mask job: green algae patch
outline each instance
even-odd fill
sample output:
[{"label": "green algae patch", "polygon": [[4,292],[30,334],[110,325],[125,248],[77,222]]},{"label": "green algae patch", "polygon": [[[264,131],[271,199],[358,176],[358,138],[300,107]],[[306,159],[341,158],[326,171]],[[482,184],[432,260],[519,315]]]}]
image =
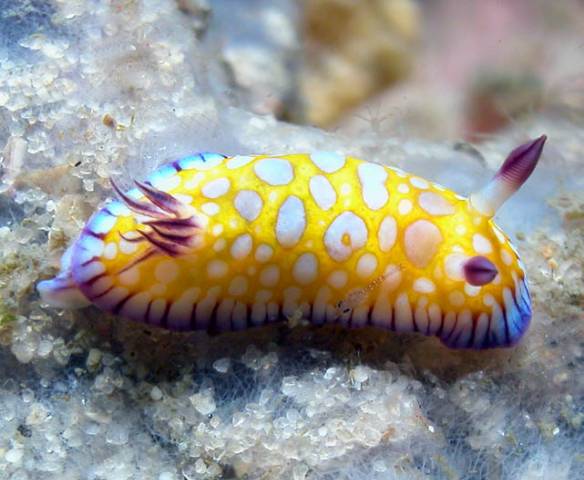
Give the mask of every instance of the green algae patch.
[{"label": "green algae patch", "polygon": [[0,330],[4,329],[5,328],[11,324],[16,320],[16,318],[15,314],[11,311],[2,303],[0,303]]}]

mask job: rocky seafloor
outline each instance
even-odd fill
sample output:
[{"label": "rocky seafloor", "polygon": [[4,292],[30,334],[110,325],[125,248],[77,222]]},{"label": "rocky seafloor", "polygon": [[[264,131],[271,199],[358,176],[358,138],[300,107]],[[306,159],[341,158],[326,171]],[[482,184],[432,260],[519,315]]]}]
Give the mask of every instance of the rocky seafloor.
[{"label": "rocky seafloor", "polygon": [[[355,136],[278,122],[270,113],[294,88],[294,73],[288,63],[272,64],[297,48],[295,16],[282,13],[292,3],[255,1],[257,34],[265,50],[254,52],[258,71],[246,71],[253,79],[268,63],[273,69],[273,95],[258,107],[257,94],[228,70],[228,46],[203,33],[208,24],[210,7],[205,1],[101,1],[0,2],[0,145],[3,149],[0,190],[0,479],[183,480],[222,478],[273,479],[584,479],[584,289],[584,117],[551,111],[529,117],[472,151],[449,144],[380,136],[375,130]],[[127,183],[167,160],[198,151],[238,153],[335,150],[414,171],[466,194],[486,179],[512,147],[544,132],[549,138],[541,164],[527,185],[501,212],[500,223],[514,238],[528,270],[535,312],[530,331],[516,349],[474,352],[448,350],[435,339],[369,330],[275,326],[243,333],[214,336],[162,332],[108,316],[93,308],[72,312],[42,306],[34,287],[37,281],[55,274],[60,255],[94,209],[111,194],[107,179],[114,175]],[[223,10],[236,9],[237,2],[224,2]]]}]

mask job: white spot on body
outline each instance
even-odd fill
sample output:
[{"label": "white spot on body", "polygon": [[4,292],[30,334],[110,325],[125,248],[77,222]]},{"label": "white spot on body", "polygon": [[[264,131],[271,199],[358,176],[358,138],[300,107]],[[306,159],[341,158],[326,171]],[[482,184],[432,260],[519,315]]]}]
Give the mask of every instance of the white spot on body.
[{"label": "white spot on body", "polygon": [[185,190],[194,190],[206,176],[202,173],[200,172],[195,173],[192,177],[185,181],[183,186]]},{"label": "white spot on body", "polygon": [[300,255],[294,264],[292,273],[294,278],[299,284],[304,285],[309,284],[316,280],[318,273],[318,259],[313,253],[307,252]]},{"label": "white spot on body", "polygon": [[304,233],[306,226],[306,215],[303,202],[298,196],[291,195],[284,201],[279,210],[276,225],[276,235],[277,239],[282,246],[289,248],[294,246],[301,238]]},{"label": "white spot on body", "polygon": [[243,259],[249,255],[252,249],[252,238],[250,234],[245,233],[237,237],[234,241],[231,247],[231,254],[234,259],[239,260]]},{"label": "white spot on body", "polygon": [[255,254],[255,258],[258,262],[263,263],[269,261],[272,256],[274,251],[272,247],[270,245],[266,244],[262,244],[257,247]]},{"label": "white spot on body", "polygon": [[218,238],[213,245],[213,249],[215,252],[219,252],[226,248],[226,240],[223,238]]},{"label": "white spot on body", "polygon": [[279,280],[280,276],[280,268],[276,265],[269,265],[263,269],[260,273],[260,282],[263,286],[272,288],[276,286]]},{"label": "white spot on body", "polygon": [[466,255],[461,253],[455,253],[447,256],[445,260],[445,271],[447,276],[452,280],[456,281],[460,280],[464,280],[463,264],[470,258]]},{"label": "white spot on body", "polygon": [[398,287],[401,282],[402,278],[401,268],[399,266],[390,264],[386,268],[384,272],[384,279],[382,284],[382,288],[386,289],[386,291],[391,291]]},{"label": "white spot on body", "polygon": [[394,245],[397,237],[397,223],[394,217],[388,214],[382,221],[379,226],[378,235],[379,247],[382,252],[389,252]]},{"label": "white spot on body", "polygon": [[381,208],[387,203],[389,196],[386,187],[384,183],[388,176],[387,171],[380,165],[369,163],[361,163],[358,167],[358,173],[361,184],[362,195],[365,203],[371,210],[377,210]]},{"label": "white spot on body", "polygon": [[248,156],[239,156],[239,155],[232,158],[227,161],[226,166],[229,169],[234,169],[239,168],[246,165],[252,161],[254,157]]},{"label": "white spot on body", "polygon": [[324,242],[330,256],[335,260],[340,262],[349,258],[353,251],[363,247],[367,243],[368,232],[366,224],[359,216],[352,212],[347,211],[342,213],[336,217],[327,230],[324,237]]},{"label": "white spot on body", "polygon": [[481,291],[481,287],[479,286],[474,286],[467,283],[465,283],[464,287],[464,291],[466,295],[473,297],[478,295]]},{"label": "white spot on body", "polygon": [[410,189],[410,188],[407,184],[403,183],[400,183],[398,187],[398,192],[404,194],[405,194],[409,193]]},{"label": "white spot on body", "polygon": [[318,175],[311,177],[309,184],[310,193],[318,206],[323,210],[329,210],[336,203],[337,197],[335,190],[328,179],[322,175]]},{"label": "white spot on body", "polygon": [[394,323],[395,327],[395,331],[400,332],[405,332],[413,330],[413,321],[412,312],[407,293],[402,293],[396,298],[395,305],[395,319]]},{"label": "white spot on body", "polygon": [[108,242],[110,243],[107,243],[104,249],[103,256],[105,258],[109,260],[110,260],[114,259],[117,255],[117,247],[116,243],[112,242]]},{"label": "white spot on body", "polygon": [[210,279],[216,279],[224,277],[228,271],[228,267],[227,263],[221,260],[215,259],[208,262],[207,268],[207,274]]},{"label": "white spot on body", "polygon": [[250,190],[241,190],[236,196],[234,200],[234,205],[239,214],[247,221],[254,221],[259,215],[263,206],[263,200],[257,192]]},{"label": "white spot on body", "polygon": [[328,278],[327,281],[329,285],[336,289],[341,289],[347,285],[348,279],[348,272],[341,270],[336,270],[331,273]]},{"label": "white spot on body", "polygon": [[173,281],[177,276],[179,272],[178,266],[174,260],[164,260],[159,262],[155,269],[154,273],[156,280],[162,283],[167,284]]},{"label": "white spot on body", "polygon": [[333,173],[340,169],[344,166],[346,161],[345,157],[336,153],[332,152],[323,152],[315,152],[310,155],[311,159],[316,166],[323,171],[327,173]]},{"label": "white spot on body", "polygon": [[213,202],[207,202],[202,205],[201,204],[201,209],[206,215],[213,216],[219,213],[220,209],[219,205],[217,203]]},{"label": "white spot on body", "polygon": [[413,206],[412,202],[408,199],[402,199],[398,204],[398,211],[400,215],[406,215],[411,212]]},{"label": "white spot on body", "polygon": [[495,302],[496,303],[495,299],[492,294],[488,293],[486,293],[483,298],[483,303],[487,306],[493,306]]},{"label": "white spot on body", "polygon": [[429,221],[421,219],[412,223],[406,228],[404,236],[406,255],[410,261],[418,268],[425,268],[438,251],[439,246],[442,241],[442,236],[440,230],[434,224]]},{"label": "white spot on body", "polygon": [[224,226],[221,224],[215,224],[211,229],[211,231],[214,236],[218,236],[222,234],[224,230]]},{"label": "white spot on body", "polygon": [[240,275],[233,278],[230,283],[228,293],[233,296],[238,296],[242,295],[246,293],[248,289],[248,281],[246,277]]},{"label": "white spot on body", "polygon": [[434,283],[429,278],[422,277],[415,280],[413,284],[413,288],[416,292],[421,293],[430,293],[434,292],[436,288]]},{"label": "white spot on body", "polygon": [[294,174],[293,169],[289,161],[284,159],[269,158],[265,158],[258,161],[254,164],[254,170],[257,176],[263,181],[272,186],[280,186],[289,184],[293,180]]},{"label": "white spot on body", "polygon": [[505,249],[501,249],[501,258],[504,264],[508,266],[512,264],[512,257],[510,253]]},{"label": "white spot on body", "polygon": [[451,305],[456,306],[454,307],[459,307],[463,306],[465,302],[465,298],[463,293],[459,291],[454,291],[449,293],[448,299]]},{"label": "white spot on body", "polygon": [[473,235],[473,240],[472,238],[473,246],[474,250],[479,254],[483,255],[488,254],[492,252],[492,244],[487,238],[482,235],[477,233]]},{"label": "white spot on body", "polygon": [[357,275],[362,278],[366,278],[371,276],[376,269],[378,265],[377,257],[371,253],[366,253],[361,256],[357,263],[356,268]]},{"label": "white spot on body", "polygon": [[455,210],[451,203],[446,199],[442,196],[436,193],[432,192],[422,192],[419,196],[418,201],[421,208],[426,212],[431,215],[440,216],[453,214]]},{"label": "white spot on body", "polygon": [[463,225],[457,225],[455,228],[455,232],[459,235],[461,236],[465,234],[467,230],[465,226]]},{"label": "white spot on body", "polygon": [[120,239],[119,244],[119,248],[121,252],[127,255],[129,255],[135,253],[138,248],[137,244],[128,241],[124,239]]},{"label": "white spot on body", "polygon": [[211,199],[215,199],[220,197],[224,195],[228,192],[230,187],[230,183],[229,179],[225,178],[219,178],[209,182],[202,187],[201,193],[207,198]]}]

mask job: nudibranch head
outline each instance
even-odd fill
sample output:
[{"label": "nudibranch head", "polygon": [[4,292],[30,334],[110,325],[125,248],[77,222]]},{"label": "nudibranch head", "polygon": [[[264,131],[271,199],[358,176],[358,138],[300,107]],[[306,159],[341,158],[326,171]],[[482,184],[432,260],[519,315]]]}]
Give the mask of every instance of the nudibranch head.
[{"label": "nudibranch head", "polygon": [[[445,315],[443,331],[438,334],[448,346],[456,348],[468,347],[483,348],[514,345],[527,329],[531,318],[531,307],[524,269],[516,251],[510,241],[491,218],[478,212],[467,200],[463,200],[457,212],[440,226],[440,245],[432,263],[424,267],[431,272],[434,293],[440,300],[438,304]],[[468,322],[470,328],[461,328],[461,322]],[[414,285],[414,289],[420,289],[420,285]],[[458,335],[450,332],[457,329]]]},{"label": "nudibranch head", "polygon": [[[447,240],[441,242],[440,250],[437,256],[441,257],[435,272],[435,278],[442,278],[436,282],[436,289],[440,291],[446,305],[457,306],[467,315],[457,315],[456,322],[461,334],[441,336],[443,342],[452,347],[472,346],[478,348],[515,345],[527,329],[532,316],[531,303],[524,267],[515,248],[510,240],[495,223],[492,218],[498,209],[514,192],[518,190],[532,173],[541,155],[547,136],[542,136],[513,150],[490,182],[483,189],[464,200],[465,207],[456,211],[441,227],[448,232]],[[460,329],[460,321],[472,323],[472,328]]]},{"label": "nudibranch head", "polygon": [[209,153],[195,155],[164,165],[127,193],[111,183],[119,199],[110,201],[90,218],[77,239],[63,257],[57,278],[39,283],[38,290],[45,301],[59,307],[80,307],[91,303],[104,310],[130,319],[175,330],[203,329],[210,331],[238,330],[289,318],[307,318],[314,324],[336,323],[350,327],[370,326],[433,335],[452,348],[488,348],[514,345],[526,330],[532,314],[524,269],[514,247],[492,219],[498,207],[527,179],[542,152],[544,136],[513,151],[490,183],[482,190],[466,199],[443,187],[403,171],[330,152],[307,154],[239,156],[231,157]]}]

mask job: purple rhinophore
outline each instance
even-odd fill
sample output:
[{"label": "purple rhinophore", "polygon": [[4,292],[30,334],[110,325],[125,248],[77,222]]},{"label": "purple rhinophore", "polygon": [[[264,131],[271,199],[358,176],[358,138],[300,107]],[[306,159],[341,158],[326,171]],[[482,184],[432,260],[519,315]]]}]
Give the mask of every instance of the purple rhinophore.
[{"label": "purple rhinophore", "polygon": [[545,143],[547,139],[546,135],[543,135],[538,138],[522,145],[513,150],[500,168],[495,178],[502,178],[517,190],[529,177],[535,168],[541,155]]},{"label": "purple rhinophore", "polygon": [[466,261],[463,268],[466,281],[473,286],[481,286],[490,283],[496,276],[498,272],[496,266],[484,256],[475,256]]}]

